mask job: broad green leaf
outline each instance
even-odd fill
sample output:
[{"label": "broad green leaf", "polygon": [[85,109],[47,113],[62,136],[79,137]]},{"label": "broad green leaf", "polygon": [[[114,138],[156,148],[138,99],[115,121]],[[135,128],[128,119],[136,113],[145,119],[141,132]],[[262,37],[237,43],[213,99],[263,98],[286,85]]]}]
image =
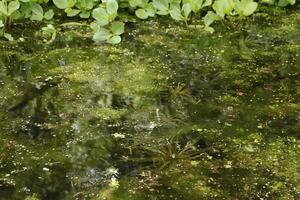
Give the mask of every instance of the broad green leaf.
[{"label": "broad green leaf", "polygon": [[23,3],[20,9],[19,10],[23,16],[24,18],[28,18],[30,17],[32,12],[31,10],[31,6],[30,5],[32,4],[28,3]]},{"label": "broad green leaf", "polygon": [[53,18],[54,14],[53,10],[51,9],[49,10],[46,12],[45,11],[44,18],[48,20],[49,20]]},{"label": "broad green leaf", "polygon": [[179,21],[184,19],[184,18],[181,14],[180,9],[176,7],[173,7],[170,11],[170,15],[174,20]]},{"label": "broad green leaf", "polygon": [[146,8],[147,14],[151,17],[155,16],[156,12],[156,11],[155,7],[154,7],[152,2],[150,2],[147,6]]},{"label": "broad green leaf", "polygon": [[7,9],[7,13],[10,17],[11,14],[19,9],[20,5],[19,1],[11,1],[8,5]]},{"label": "broad green leaf", "polygon": [[113,22],[111,26],[111,30],[114,35],[120,35],[124,33],[124,23],[122,22]]},{"label": "broad green leaf", "polygon": [[149,16],[146,10],[141,8],[139,10],[138,8],[135,12],[136,16],[141,19],[147,19]]},{"label": "broad green leaf", "polygon": [[2,20],[0,20],[0,28],[4,27],[4,24]]},{"label": "broad green leaf", "polygon": [[98,21],[96,22],[102,26],[107,25],[109,22],[109,17],[105,9],[100,7],[95,9],[94,9],[92,13],[93,18],[97,20]]},{"label": "broad green leaf", "polygon": [[90,24],[90,28],[94,30],[95,31],[100,30],[102,27],[103,26],[96,21],[95,21]]},{"label": "broad green leaf", "polygon": [[278,6],[283,7],[287,6],[288,4],[293,5],[296,3],[296,0],[279,0],[278,5]]},{"label": "broad green leaf", "polygon": [[79,0],[81,1],[77,1],[76,7],[77,7],[82,11],[90,10],[92,9],[94,5],[93,0]]},{"label": "broad green leaf", "polygon": [[75,4],[76,3],[75,0],[53,0],[53,2],[57,8],[58,7],[60,9],[64,9],[73,7]]},{"label": "broad green leaf", "polygon": [[80,12],[81,11],[77,9],[67,8],[66,7],[65,11],[67,14],[67,16],[72,17],[78,15]]},{"label": "broad green leaf", "polygon": [[80,13],[80,15],[79,16],[84,19],[88,19],[90,16],[90,12],[86,11],[88,12],[84,12]]},{"label": "broad green leaf", "polygon": [[30,20],[37,21],[42,21],[43,19],[43,15],[36,14],[32,14],[30,18]]},{"label": "broad green leaf", "polygon": [[203,19],[206,27],[209,27],[214,21],[222,19],[221,18],[221,17],[213,12],[212,11],[208,11],[208,12],[204,17]]},{"label": "broad green leaf", "polygon": [[192,7],[190,3],[185,3],[187,4],[183,4],[182,8],[185,18],[187,19],[190,14],[192,10]]},{"label": "broad green leaf", "polygon": [[113,44],[117,44],[121,42],[121,37],[119,36],[114,36],[110,38],[107,40],[108,43]]},{"label": "broad green leaf", "polygon": [[106,4],[107,2],[106,9],[108,14],[111,15],[116,15],[117,13],[118,8],[118,4],[116,0],[107,0]]},{"label": "broad green leaf", "polygon": [[154,7],[160,11],[167,11],[169,8],[169,1],[167,0],[153,0],[153,3]]},{"label": "broad green leaf", "polygon": [[129,0],[128,2],[130,6],[134,8],[138,6],[142,5],[142,0]]},{"label": "broad green leaf", "polygon": [[183,3],[183,5],[188,4],[190,4],[192,10],[195,14],[197,12],[202,8],[203,0],[184,0]]},{"label": "broad green leaf", "polygon": [[106,29],[102,28],[96,32],[93,37],[93,40],[96,42],[101,42],[106,40],[110,38],[111,36],[112,38],[112,34]]},{"label": "broad green leaf", "polygon": [[252,0],[240,0],[242,1],[237,1],[235,6],[235,10],[237,11],[239,15],[244,16],[248,16],[254,13],[258,5],[257,3]]},{"label": "broad green leaf", "polygon": [[37,3],[30,3],[30,5],[31,9],[34,14],[43,16],[43,8]]},{"label": "broad green leaf", "polygon": [[219,16],[223,17],[226,15],[224,14],[229,14],[234,8],[234,4],[233,0],[218,0],[214,2],[213,7],[213,8]]},{"label": "broad green leaf", "polygon": [[0,12],[5,15],[8,15],[7,7],[3,1],[0,1]]}]

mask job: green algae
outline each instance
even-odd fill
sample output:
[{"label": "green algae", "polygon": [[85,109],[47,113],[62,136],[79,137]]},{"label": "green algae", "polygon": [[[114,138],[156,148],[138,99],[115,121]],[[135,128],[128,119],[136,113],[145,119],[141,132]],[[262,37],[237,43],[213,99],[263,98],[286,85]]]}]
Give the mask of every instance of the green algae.
[{"label": "green algae", "polygon": [[299,158],[300,98],[299,68],[300,60],[300,17],[298,8],[293,11],[286,11],[270,17],[257,13],[252,20],[234,29],[235,21],[216,27],[216,34],[209,35],[194,27],[184,28],[175,23],[171,25],[163,19],[146,22],[136,25],[130,25],[122,43],[116,46],[105,44],[95,45],[86,38],[87,32],[70,28],[62,29],[53,45],[46,45],[29,34],[21,41],[11,44],[1,43],[0,64],[0,199],[102,199],[292,199],[298,199],[300,194]]}]

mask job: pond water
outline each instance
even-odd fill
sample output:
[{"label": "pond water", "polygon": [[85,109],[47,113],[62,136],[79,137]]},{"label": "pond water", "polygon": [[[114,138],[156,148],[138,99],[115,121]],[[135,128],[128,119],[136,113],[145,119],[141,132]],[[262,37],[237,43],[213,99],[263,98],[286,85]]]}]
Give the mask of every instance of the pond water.
[{"label": "pond water", "polygon": [[39,35],[33,36],[27,24],[16,26],[17,31],[23,34],[23,40],[10,43],[0,41],[0,199],[50,199],[111,199],[115,200],[174,199],[182,200],[261,199],[300,199],[300,23],[300,6],[284,11],[276,10],[268,15],[259,13],[242,24],[234,21],[220,26],[214,34],[207,34],[193,26],[188,27],[161,19],[138,23],[129,23],[121,45],[95,44],[89,40],[90,35],[83,29],[70,26],[62,27],[59,36],[52,45],[44,45]]}]

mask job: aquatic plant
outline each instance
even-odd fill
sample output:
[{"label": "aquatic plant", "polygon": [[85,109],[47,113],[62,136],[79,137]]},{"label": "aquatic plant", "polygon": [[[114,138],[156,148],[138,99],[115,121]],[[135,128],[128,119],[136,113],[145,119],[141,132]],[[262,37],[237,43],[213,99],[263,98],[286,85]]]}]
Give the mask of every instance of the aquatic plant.
[{"label": "aquatic plant", "polygon": [[[82,19],[86,19],[86,23],[91,19],[95,20],[89,24],[94,33],[93,40],[98,43],[105,41],[112,44],[118,44],[121,40],[120,36],[124,31],[124,24],[127,20],[123,14],[135,15],[138,18],[143,20],[158,15],[168,15],[173,19],[177,21],[183,21],[187,26],[192,15],[203,20],[204,24],[204,30],[211,32],[215,31],[210,25],[216,21],[223,20],[228,16],[233,16],[237,15],[241,18],[252,15],[257,9],[259,3],[276,4],[281,7],[295,4],[296,0],[280,0],[277,2],[264,0],[258,3],[253,0],[150,0],[105,0],[101,1],[85,0],[53,0],[53,4],[56,6],[55,13],[51,7],[49,0],[41,0],[37,1],[31,0],[16,0],[12,1],[4,0],[0,0],[0,28],[2,27],[0,35],[12,42],[13,38],[8,32],[11,28],[12,22],[17,21],[23,22],[28,20],[35,21],[45,21],[45,23],[50,23],[47,29],[49,33],[49,27],[52,22],[50,21],[55,15],[59,18],[62,14],[74,18],[78,16]],[[197,22],[198,27],[203,27],[202,23]],[[53,38],[49,41],[53,41],[55,34],[52,34]],[[43,31],[45,32],[45,27]]]}]

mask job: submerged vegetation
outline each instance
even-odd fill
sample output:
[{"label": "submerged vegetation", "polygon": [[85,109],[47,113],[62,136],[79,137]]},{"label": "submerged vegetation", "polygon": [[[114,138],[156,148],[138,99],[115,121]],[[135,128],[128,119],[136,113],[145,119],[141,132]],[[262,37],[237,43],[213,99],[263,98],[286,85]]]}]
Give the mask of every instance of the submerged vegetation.
[{"label": "submerged vegetation", "polygon": [[94,42],[101,42],[105,41],[112,44],[116,44],[121,42],[120,35],[124,33],[125,22],[132,22],[136,21],[134,16],[142,20],[159,15],[168,15],[173,19],[177,21],[183,21],[187,26],[193,18],[202,19],[203,23],[196,22],[195,26],[202,27],[207,31],[212,32],[215,30],[210,25],[215,21],[223,20],[231,16],[237,16],[241,19],[251,15],[257,10],[258,4],[276,5],[282,7],[295,4],[297,0],[261,0],[257,2],[253,0],[155,0],[151,1],[147,0],[105,0],[101,1],[93,0],[55,0],[51,1],[47,0],[0,0],[0,28],[2,27],[0,35],[12,42],[13,38],[9,32],[13,22],[36,21],[41,21],[49,24],[42,29],[46,35],[51,34],[51,38],[48,43],[52,42],[55,37],[56,31],[53,25],[53,18],[61,19],[65,17],[73,17],[76,22],[80,19],[85,21],[81,23],[75,22],[78,26],[84,26],[89,24],[94,33],[93,38]]},{"label": "submerged vegetation", "polygon": [[[3,29],[1,34],[9,40],[13,39],[9,32],[19,39],[9,42],[0,39],[0,200],[58,200],[62,199],[121,200],[146,200],[150,199],[167,200],[296,200],[300,198],[300,6],[292,0],[273,0],[254,1],[250,0],[182,1],[157,0],[153,1],[90,1],[56,0],[52,2],[19,0],[9,1],[1,0],[0,9]],[[96,41],[119,42],[121,33],[123,41],[118,45],[92,43],[91,36]],[[167,18],[149,18],[156,15],[170,15],[174,20]],[[209,34],[213,20],[215,33]],[[27,22],[27,20],[42,21],[38,23]],[[188,25],[184,28],[179,20]],[[73,17],[71,21],[63,15]],[[95,31],[91,33],[89,23]],[[199,28],[203,18],[204,26]],[[141,19],[149,20],[136,20],[135,15]]]}]

